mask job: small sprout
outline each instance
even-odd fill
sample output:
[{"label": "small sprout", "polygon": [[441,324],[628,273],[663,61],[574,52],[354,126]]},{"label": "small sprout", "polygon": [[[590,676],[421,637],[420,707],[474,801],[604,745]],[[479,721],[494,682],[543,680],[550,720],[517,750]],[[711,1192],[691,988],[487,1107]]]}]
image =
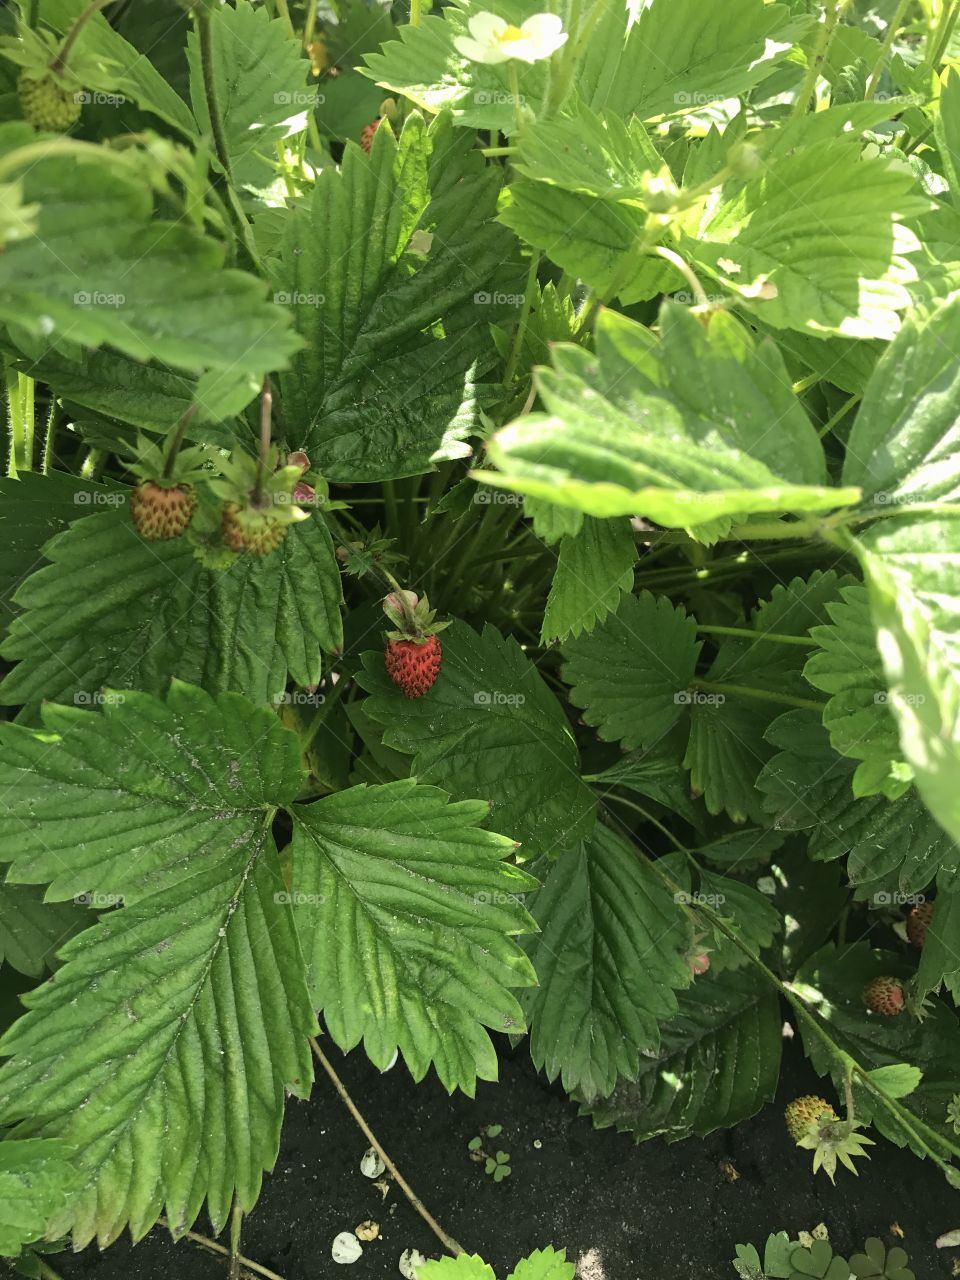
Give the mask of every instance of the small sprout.
[{"label": "small sprout", "polygon": [[485,1130],[486,1135],[491,1138],[496,1138],[502,1133],[502,1125],[497,1124],[495,1125],[487,1126]]},{"label": "small sprout", "polygon": [[493,1177],[494,1181],[498,1183],[512,1174],[509,1164],[510,1157],[508,1153],[498,1149],[494,1157],[487,1156],[485,1166],[485,1172]]},{"label": "small sprout", "polygon": [[482,1138],[479,1136],[475,1136],[468,1144],[468,1149],[472,1152],[479,1151],[482,1147]]}]

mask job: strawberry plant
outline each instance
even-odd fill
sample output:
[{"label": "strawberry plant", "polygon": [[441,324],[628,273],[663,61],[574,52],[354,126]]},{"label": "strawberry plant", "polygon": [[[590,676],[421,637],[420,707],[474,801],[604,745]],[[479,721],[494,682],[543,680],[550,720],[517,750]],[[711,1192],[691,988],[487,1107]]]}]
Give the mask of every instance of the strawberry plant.
[{"label": "strawberry plant", "polygon": [[[39,1275],[53,1246],[140,1238],[161,1222],[179,1239],[204,1215],[238,1264],[240,1229],[277,1157],[285,1096],[308,1097],[315,1067],[347,1099],[333,1052],[354,1050],[472,1095],[511,1036],[593,1125],[670,1143],[748,1121],[776,1092],[786,1018],[823,1086],[787,1107],[798,1176],[843,1177],[885,1139],[960,1182],[960,1],[564,0],[548,14],[528,0],[300,3],[296,0],[21,0],[0,12],[0,342],[9,425],[3,481],[0,952],[32,984],[0,1040],[0,1256]],[[849,1265],[819,1243],[775,1248],[774,1271],[745,1246],[741,1275],[911,1274],[874,1242]],[[425,1211],[361,1118],[369,1142],[453,1255],[422,1274],[492,1275]],[[571,1266],[547,1249],[514,1272],[559,1280]],[[509,1174],[508,1153],[492,1151],[491,1181]]]}]

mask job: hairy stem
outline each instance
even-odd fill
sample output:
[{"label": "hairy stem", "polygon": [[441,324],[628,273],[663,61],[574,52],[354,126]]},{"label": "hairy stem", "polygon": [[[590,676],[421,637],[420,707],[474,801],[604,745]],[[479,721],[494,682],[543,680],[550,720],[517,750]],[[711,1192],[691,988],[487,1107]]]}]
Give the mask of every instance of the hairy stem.
[{"label": "hairy stem", "polygon": [[820,73],[849,0],[828,0],[823,21],[820,27],[816,44],[812,52],[806,74],[791,114],[791,119],[796,120],[805,115],[815,96],[817,83]]},{"label": "hairy stem", "polygon": [[87,6],[77,17],[70,28],[60,48],[50,65],[52,71],[60,73],[65,69],[71,52],[84,26],[94,15],[108,5],[112,0],[92,0]]},{"label": "hairy stem", "polygon": [[229,1280],[240,1280],[240,1253],[239,1249],[243,1214],[239,1203],[235,1198],[230,1223],[230,1241]]},{"label": "hairy stem", "polygon": [[163,479],[168,481],[172,477],[177,456],[183,443],[186,431],[190,423],[196,414],[198,406],[192,403],[181,416],[173,429],[164,463]]},{"label": "hairy stem", "polygon": [[512,384],[519,362],[523,345],[523,341],[533,306],[533,302],[537,287],[537,276],[541,259],[541,252],[532,250],[530,264],[526,282],[523,302],[505,372],[503,382],[508,387]]},{"label": "hairy stem", "polygon": [[56,435],[56,426],[58,414],[58,405],[55,397],[51,395],[50,404],[42,449],[41,470],[45,475],[50,473],[54,459],[54,446]]},{"label": "hairy stem", "polygon": [[429,1212],[400,1173],[396,1166],[381,1145],[353,1101],[332,1065],[326,1057],[315,1037],[310,1037],[310,1043],[314,1054],[328,1076],[341,1099],[365,1136],[380,1156],[392,1176],[412,1206],[427,1224],[449,1253],[456,1257],[466,1252],[462,1246],[446,1232]]},{"label": "hairy stem", "polygon": [[705,680],[695,680],[692,687],[699,690],[712,691],[733,696],[741,696],[782,705],[822,712],[824,706],[823,702],[770,691],[764,689],[721,682],[713,682]]},{"label": "hairy stem", "polygon": [[269,378],[265,377],[262,385],[261,402],[260,437],[255,484],[252,494],[253,506],[258,507],[263,503],[263,488],[266,475],[267,460],[269,456],[271,439],[273,396]]},{"label": "hairy stem", "polygon": [[748,628],[735,627],[716,625],[698,625],[696,630],[700,633],[725,636],[738,636],[757,641],[763,641],[811,648],[817,643],[808,637],[795,636],[770,632],[763,633],[752,631]]},{"label": "hairy stem", "polygon": [[897,10],[888,25],[884,39],[868,78],[865,93],[865,100],[870,101],[874,98],[876,90],[885,68],[896,36],[904,22],[913,0],[900,0]]}]

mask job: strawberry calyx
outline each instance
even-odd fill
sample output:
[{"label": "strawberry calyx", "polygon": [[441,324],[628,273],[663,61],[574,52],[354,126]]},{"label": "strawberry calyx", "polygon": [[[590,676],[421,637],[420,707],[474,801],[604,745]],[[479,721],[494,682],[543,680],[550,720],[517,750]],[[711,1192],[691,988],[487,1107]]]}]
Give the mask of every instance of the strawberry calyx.
[{"label": "strawberry calyx", "polygon": [[424,595],[421,599],[415,592],[398,588],[384,598],[382,606],[386,616],[395,626],[385,634],[390,641],[405,641],[420,645],[424,644],[433,636],[450,625],[450,621],[436,622],[436,610],[430,608],[428,598]]}]

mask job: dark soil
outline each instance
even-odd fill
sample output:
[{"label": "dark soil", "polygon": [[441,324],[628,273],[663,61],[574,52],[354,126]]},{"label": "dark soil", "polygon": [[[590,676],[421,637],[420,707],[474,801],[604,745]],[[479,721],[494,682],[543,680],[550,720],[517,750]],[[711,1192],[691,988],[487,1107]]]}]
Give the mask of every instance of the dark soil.
[{"label": "dark soil", "polygon": [[[737,1243],[761,1243],[776,1229],[797,1233],[825,1221],[837,1250],[853,1252],[871,1234],[896,1244],[892,1226],[898,1224],[918,1280],[949,1275],[960,1250],[935,1250],[936,1236],[960,1226],[960,1199],[934,1167],[880,1140],[858,1178],[839,1172],[836,1186],[810,1172],[810,1154],[796,1150],[785,1133],[780,1109],[791,1096],[824,1088],[811,1075],[796,1044],[787,1042],[780,1098],[752,1121],[732,1131],[668,1146],[659,1140],[639,1146],[614,1131],[594,1131],[562,1094],[536,1075],[523,1044],[514,1053],[502,1045],[501,1084],[479,1086],[477,1100],[447,1096],[433,1078],[415,1087],[401,1065],[381,1076],[360,1052],[333,1056],[344,1083],[403,1174],[449,1233],[490,1262],[501,1279],[529,1250],[547,1244],[566,1248],[585,1280],[736,1280],[730,1261]],[[410,1246],[437,1257],[440,1246],[393,1184],[386,1198],[358,1170],[367,1142],[324,1077],[309,1103],[289,1103],[280,1156],[253,1215],[244,1223],[242,1252],[290,1280],[397,1278],[399,1256]],[[60,1275],[105,1280],[198,1280],[227,1274],[219,1259],[190,1241],[175,1245],[159,1229],[135,1246],[121,1240],[102,1255],[95,1249],[51,1259]],[[504,1126],[493,1145],[511,1153],[512,1175],[497,1186],[468,1155],[467,1144],[486,1124]],[[369,1218],[380,1222],[382,1234],[350,1268],[331,1261],[332,1239]]]}]

